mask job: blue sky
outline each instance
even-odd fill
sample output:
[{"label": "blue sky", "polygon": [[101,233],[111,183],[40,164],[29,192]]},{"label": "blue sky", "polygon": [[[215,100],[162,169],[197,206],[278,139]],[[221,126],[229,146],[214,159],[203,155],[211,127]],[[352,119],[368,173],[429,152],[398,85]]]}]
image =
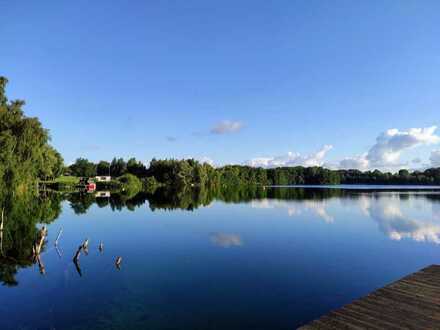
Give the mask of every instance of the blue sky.
[{"label": "blue sky", "polygon": [[419,167],[440,163],[438,129],[416,130],[439,125],[440,87],[440,1],[205,1],[0,1],[0,74],[9,78],[8,94],[13,98],[25,98],[27,115],[38,116],[51,133],[54,145],[69,163],[80,156],[94,160],[133,156],[145,161],[152,158],[183,157],[210,158],[217,164],[246,162],[263,166],[309,164],[366,168]]}]

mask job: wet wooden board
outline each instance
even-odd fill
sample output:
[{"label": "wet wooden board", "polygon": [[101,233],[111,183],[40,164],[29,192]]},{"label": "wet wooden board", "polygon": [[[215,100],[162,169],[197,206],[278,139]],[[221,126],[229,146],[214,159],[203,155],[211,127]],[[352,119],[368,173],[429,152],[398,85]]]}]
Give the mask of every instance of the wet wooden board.
[{"label": "wet wooden board", "polygon": [[347,305],[305,325],[298,329],[304,330],[327,329],[440,329],[440,265],[432,265],[403,278]]}]

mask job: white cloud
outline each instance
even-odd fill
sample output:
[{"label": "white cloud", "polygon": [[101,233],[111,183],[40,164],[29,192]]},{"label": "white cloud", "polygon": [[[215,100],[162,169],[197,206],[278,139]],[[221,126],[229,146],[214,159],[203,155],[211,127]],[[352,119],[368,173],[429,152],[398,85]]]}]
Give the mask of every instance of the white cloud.
[{"label": "white cloud", "polygon": [[440,150],[433,150],[431,153],[430,159],[431,163],[431,166],[436,167],[440,167]]},{"label": "white cloud", "polygon": [[397,129],[390,129],[380,134],[376,139],[376,143],[371,147],[367,153],[361,156],[357,157],[343,159],[339,164],[339,167],[344,169],[351,168],[364,170],[369,169],[374,169],[391,170],[403,165],[400,161],[400,157],[403,152],[418,146],[440,143],[440,137],[434,133],[437,129],[436,125],[431,127],[423,128],[412,128],[406,131],[400,131]]},{"label": "white cloud", "polygon": [[226,121],[222,121],[217,124],[211,129],[211,133],[214,134],[221,134],[232,133],[240,131],[243,127],[243,123],[236,121],[232,121],[224,120]]},{"label": "white cloud", "polygon": [[352,169],[367,170],[369,165],[369,163],[367,159],[366,158],[366,153],[365,155],[359,156],[358,157],[346,158],[340,161],[339,168],[344,169]]},{"label": "white cloud", "polygon": [[238,234],[218,233],[214,233],[210,234],[210,239],[213,244],[224,248],[234,247],[234,246],[238,247],[243,245],[241,238]]},{"label": "white cloud", "polygon": [[[352,157],[348,157],[334,163],[330,163],[325,160],[327,154],[333,147],[330,145],[326,145],[318,151],[309,155],[301,155],[300,153],[290,152],[285,155],[269,157],[259,157],[248,160],[244,164],[255,167],[263,167],[267,168],[295,166],[322,166],[334,169],[348,169],[371,170],[376,169],[393,172],[402,167],[408,167],[412,164],[421,164],[420,158],[416,158],[411,161],[405,162],[400,161],[402,154],[416,147],[436,144],[440,142],[440,136],[436,134],[437,126],[422,128],[411,128],[407,130],[391,129],[385,131],[378,136],[374,145],[368,151],[361,155]],[[432,165],[440,167],[440,150],[434,150],[430,158]]]},{"label": "white cloud", "polygon": [[398,164],[400,156],[403,151],[417,146],[433,144],[440,142],[440,137],[434,134],[436,130],[436,126],[424,128],[412,128],[407,131],[400,131],[397,129],[390,129],[378,136],[376,140],[376,144],[371,147],[366,157],[372,167],[380,167],[394,165]]},{"label": "white cloud", "polygon": [[315,153],[309,155],[303,156],[298,153],[289,152],[286,156],[264,157],[254,158],[246,162],[247,165],[255,167],[267,167],[265,168],[288,166],[322,166],[326,155],[333,147],[330,145],[324,145],[320,150]]}]

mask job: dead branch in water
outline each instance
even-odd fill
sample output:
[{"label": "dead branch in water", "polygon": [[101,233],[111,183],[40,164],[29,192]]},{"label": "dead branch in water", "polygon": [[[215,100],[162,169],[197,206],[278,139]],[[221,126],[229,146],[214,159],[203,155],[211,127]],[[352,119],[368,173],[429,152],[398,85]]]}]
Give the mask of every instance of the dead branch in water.
[{"label": "dead branch in water", "polygon": [[83,249],[89,248],[88,247],[89,241],[88,237],[83,243],[82,245]]},{"label": "dead branch in water", "polygon": [[36,257],[37,263],[38,261],[39,270],[42,275],[45,275],[46,274],[45,267],[41,259],[40,255],[37,255]]},{"label": "dead branch in water", "polygon": [[41,252],[44,242],[47,236],[47,230],[46,226],[43,226],[39,231],[37,240],[34,245],[33,250],[34,256],[38,256]]},{"label": "dead branch in water", "polygon": [[2,208],[1,215],[0,231],[3,231],[4,221],[4,208]]},{"label": "dead branch in water", "polygon": [[57,237],[54,243],[55,246],[59,245],[58,244],[58,242],[63,230],[61,227],[58,233]]},{"label": "dead branch in water", "polygon": [[78,259],[74,259],[73,262],[78,273],[80,277],[82,276],[82,272],[79,264],[79,260]]},{"label": "dead branch in water", "polygon": [[79,263],[79,259],[81,252],[82,249],[84,249],[84,243],[79,246],[73,258],[73,262],[79,275],[82,276],[82,274],[81,269]]},{"label": "dead branch in water", "polygon": [[62,259],[62,254],[58,247],[58,245],[55,245],[55,249],[60,259],[61,257]]},{"label": "dead branch in water", "polygon": [[1,215],[0,232],[0,255],[4,256],[3,255],[3,236],[4,220],[4,208],[2,208]]},{"label": "dead branch in water", "polygon": [[122,261],[122,257],[118,256],[116,259],[115,264],[117,269],[119,270],[121,266]]},{"label": "dead branch in water", "polygon": [[78,261],[81,253],[81,251],[83,247],[82,245],[78,247],[78,249],[75,254],[73,258],[73,261],[76,262]]},{"label": "dead branch in water", "polygon": [[89,240],[88,238],[83,242],[82,247],[83,251],[85,255],[88,255],[88,250]]}]

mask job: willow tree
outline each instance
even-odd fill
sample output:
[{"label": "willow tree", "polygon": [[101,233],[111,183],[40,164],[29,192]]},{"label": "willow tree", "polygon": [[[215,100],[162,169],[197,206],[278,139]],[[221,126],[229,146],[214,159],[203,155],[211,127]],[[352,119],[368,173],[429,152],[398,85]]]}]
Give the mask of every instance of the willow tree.
[{"label": "willow tree", "polygon": [[5,77],[0,77],[0,195],[5,194],[5,191],[16,193],[24,193],[36,186],[36,183],[39,178],[45,179],[58,176],[61,172],[63,167],[63,161],[61,156],[49,143],[50,139],[48,130],[44,128],[39,120],[35,118],[25,116],[23,109],[25,102],[21,100],[8,100],[5,90],[8,81]]}]

